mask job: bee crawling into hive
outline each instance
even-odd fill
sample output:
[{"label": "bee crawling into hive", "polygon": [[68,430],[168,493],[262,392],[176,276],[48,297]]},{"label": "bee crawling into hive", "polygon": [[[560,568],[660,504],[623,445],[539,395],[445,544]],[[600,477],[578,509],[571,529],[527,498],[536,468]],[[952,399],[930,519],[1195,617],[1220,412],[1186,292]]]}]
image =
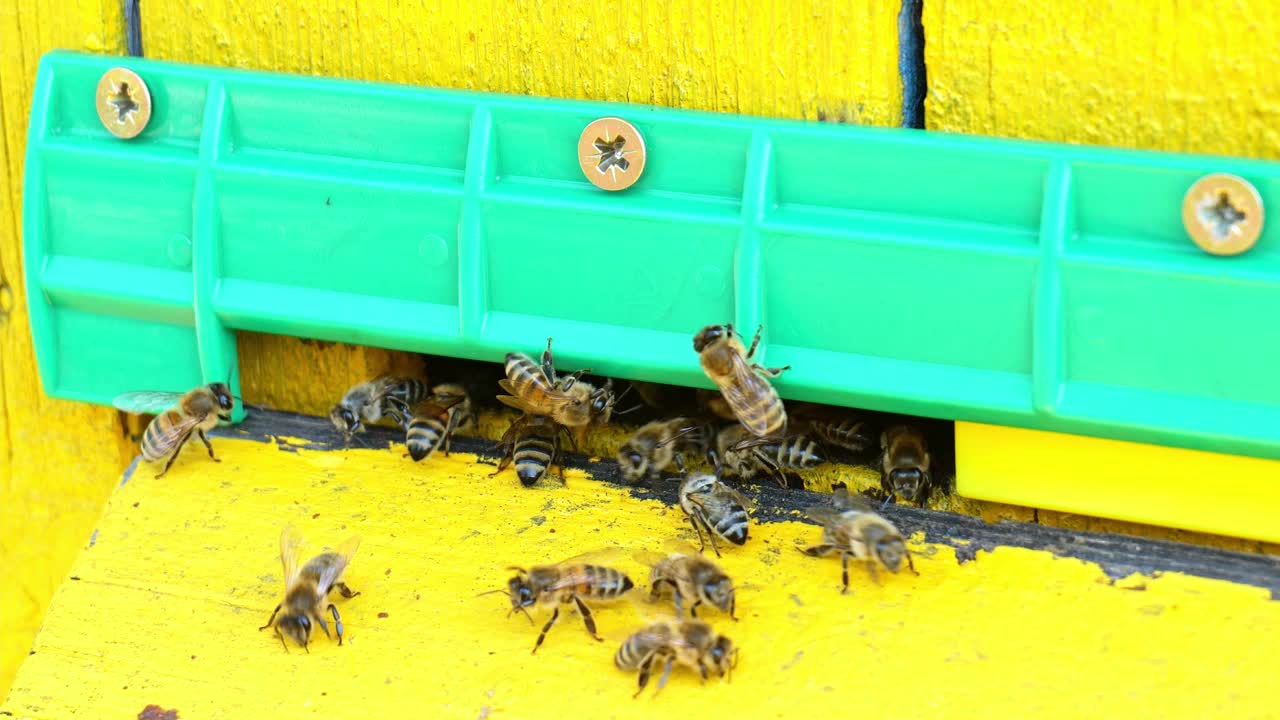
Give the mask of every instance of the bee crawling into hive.
[{"label": "bee crawling into hive", "polygon": [[880,464],[882,488],[886,495],[886,504],[899,495],[922,507],[926,504],[933,489],[931,469],[932,459],[923,434],[918,428],[898,424],[887,429],[881,436],[882,455]]},{"label": "bee crawling into hive", "polygon": [[693,346],[705,374],[716,385],[729,409],[746,430],[756,437],[779,437],[785,433],[787,422],[786,410],[780,397],[768,380],[784,373],[790,367],[767,368],[749,361],[758,347],[763,327],[758,328],[749,348],[744,348],[743,343],[731,324],[706,326],[694,337]]},{"label": "bee crawling into hive", "polygon": [[876,566],[880,565],[894,573],[899,572],[904,559],[912,572],[918,575],[903,536],[894,524],[874,511],[866,499],[859,495],[851,495],[845,487],[840,487],[834,492],[832,505],[809,508],[808,515],[823,526],[822,543],[802,550],[804,554],[814,557],[824,557],[839,553],[842,563],[843,594],[849,593],[849,558],[863,560],[871,577],[878,581]]},{"label": "bee crawling into hive", "polygon": [[167,458],[163,468],[155,477],[159,478],[167,472],[191,436],[195,434],[207,448],[210,459],[220,463],[205,432],[214,428],[219,421],[230,421],[230,414],[234,407],[235,399],[226,383],[213,383],[197,387],[185,393],[161,392],[128,392],[113,398],[113,406],[125,412],[156,415],[147,426],[143,434],[140,448],[144,461],[155,462]]},{"label": "bee crawling into hive", "polygon": [[412,378],[392,376],[381,376],[370,381],[359,383],[351,387],[330,411],[329,416],[334,427],[343,434],[345,441],[349,443],[355,434],[364,432],[366,425],[378,423],[385,415],[402,428],[406,421],[404,416],[407,410],[432,396],[426,382]]},{"label": "bee crawling into hive", "polygon": [[450,383],[438,385],[432,388],[430,397],[404,412],[407,455],[417,462],[429,457],[438,449],[443,449],[445,456],[449,455],[451,438],[455,432],[466,432],[475,428],[476,423],[468,393],[459,385]]}]

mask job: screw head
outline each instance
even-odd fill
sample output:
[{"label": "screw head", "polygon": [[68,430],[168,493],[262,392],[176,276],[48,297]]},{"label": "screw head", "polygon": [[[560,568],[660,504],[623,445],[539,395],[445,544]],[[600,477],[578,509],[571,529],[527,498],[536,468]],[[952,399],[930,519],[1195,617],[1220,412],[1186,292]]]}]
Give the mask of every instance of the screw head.
[{"label": "screw head", "polygon": [[119,67],[108,70],[101,78],[96,89],[96,107],[98,115],[105,128],[115,136],[124,139],[133,138],[143,131],[151,118],[152,108],[151,96],[145,83],[136,73],[126,68]]},{"label": "screw head", "polygon": [[606,117],[595,120],[588,124],[581,134],[578,145],[578,156],[581,169],[588,180],[599,188],[609,191],[623,190],[633,185],[644,171],[646,162],[646,151],[643,139],[637,129],[627,121],[614,117]]},{"label": "screw head", "polygon": [[1261,196],[1251,184],[1238,176],[1222,173],[1215,173],[1200,178],[1188,190],[1183,200],[1182,215],[1184,226],[1194,242],[1204,251],[1216,255],[1236,255],[1246,252],[1257,242],[1263,228],[1264,210]]}]

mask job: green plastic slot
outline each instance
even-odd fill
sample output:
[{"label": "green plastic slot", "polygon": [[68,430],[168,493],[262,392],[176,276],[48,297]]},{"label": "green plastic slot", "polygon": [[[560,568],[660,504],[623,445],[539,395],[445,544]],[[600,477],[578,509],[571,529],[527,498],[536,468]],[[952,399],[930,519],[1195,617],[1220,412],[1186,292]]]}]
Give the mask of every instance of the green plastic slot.
[{"label": "green plastic slot", "polygon": [[[1227,171],[1245,178],[1280,213],[1280,163],[1097,148],[289,76],[57,52],[42,58],[33,105],[25,180],[24,247],[33,336],[46,393],[100,403],[127,389],[179,390],[236,375],[235,330],[249,330],[496,361],[508,350],[536,351],[553,335],[561,363],[624,378],[709,387],[692,351],[691,336],[706,323],[732,321],[748,334],[764,322],[763,363],[794,366],[775,384],[785,398],[1280,458],[1280,334],[1268,330],[1280,312],[1280,221],[1271,221],[1254,249],[1237,257],[1211,257],[1190,242],[1179,213],[1187,187],[1204,174]],[[630,190],[608,194],[585,181],[575,149],[583,126],[603,115],[624,117],[643,133],[648,153],[645,174]],[[153,119],[139,138],[118,141],[101,126],[94,110],[94,89],[102,72],[121,63],[142,76],[154,100]]]}]

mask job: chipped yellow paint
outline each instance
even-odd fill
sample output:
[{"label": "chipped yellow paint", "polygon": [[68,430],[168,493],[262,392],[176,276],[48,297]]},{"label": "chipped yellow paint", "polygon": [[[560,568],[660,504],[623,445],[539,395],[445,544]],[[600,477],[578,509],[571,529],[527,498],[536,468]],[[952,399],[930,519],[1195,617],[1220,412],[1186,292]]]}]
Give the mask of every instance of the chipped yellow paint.
[{"label": "chipped yellow paint", "polygon": [[1010,3],[997,0],[949,0],[924,3],[925,50],[928,73],[926,124],[929,129],[1094,144],[1280,159],[1280,75],[1274,39],[1280,35],[1280,17],[1272,0],[1195,3],[1160,0],[1152,2],[1046,2]]},{"label": "chipped yellow paint", "polygon": [[[1083,708],[1112,715],[1262,717],[1273,711],[1273,649],[1280,641],[1280,605],[1260,589],[1174,574],[1109,583],[1097,566],[1028,550],[1001,548],[960,566],[951,548],[911,541],[920,575],[885,575],[878,584],[855,566],[852,595],[839,594],[839,561],[804,557],[797,550],[819,536],[816,527],[794,522],[756,526],[747,545],[728,549],[722,563],[741,584],[737,624],[710,610],[705,617],[742,647],[741,661],[730,683],[700,683],[680,670],[660,697],[631,699],[636,677],[614,669],[611,656],[627,633],[664,611],[639,601],[596,607],[604,644],[590,640],[576,615],[564,615],[536,656],[529,653],[538,630],[519,615],[508,617],[504,596],[476,594],[501,586],[507,565],[549,562],[599,548],[653,549],[666,538],[692,535],[680,511],[570,472],[568,483],[523,490],[510,472],[488,479],[491,468],[462,453],[416,465],[387,450],[314,451],[219,438],[220,465],[192,449],[159,481],[139,471],[113,495],[93,546],[84,550],[51,606],[49,616],[1,711],[20,718],[131,717],[152,704],[195,718],[296,717],[530,717],[576,710],[607,717],[797,716],[839,706],[854,715],[881,711],[890,697],[896,716],[990,717],[991,697],[1030,716],[1077,717]],[[361,596],[340,603],[348,641],[342,648],[320,635],[309,652],[285,652],[270,632],[258,632],[282,590],[276,539],[284,522],[297,524],[317,549],[358,533],[364,539],[346,578]],[[644,583],[644,573],[623,551],[618,566]]]},{"label": "chipped yellow paint", "polygon": [[29,108],[39,55],[54,48],[121,53],[124,45],[121,3],[115,0],[85,0],[81,2],[0,2],[0,568],[4,568],[5,582],[0,584],[0,696],[5,692],[19,663],[25,657],[48,601],[100,515],[116,474],[130,454],[113,410],[48,399],[41,390],[30,335],[21,260],[21,197]]}]

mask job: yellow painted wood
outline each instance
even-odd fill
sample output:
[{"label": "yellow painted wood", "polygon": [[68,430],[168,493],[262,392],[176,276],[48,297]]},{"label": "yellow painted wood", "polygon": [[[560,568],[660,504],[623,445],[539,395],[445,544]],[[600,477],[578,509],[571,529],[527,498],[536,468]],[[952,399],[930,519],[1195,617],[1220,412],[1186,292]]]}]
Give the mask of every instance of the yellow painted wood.
[{"label": "yellow painted wood", "polygon": [[1003,2],[999,0],[942,0],[924,3],[925,50],[928,75],[926,122],[928,129],[1143,148],[1280,159],[1280,68],[1275,39],[1280,36],[1280,18],[1273,0],[1191,3],[1163,0],[1148,2]]},{"label": "yellow painted wood", "polygon": [[[966,496],[1001,502],[1031,503],[1049,509],[1260,540],[1272,543],[1280,542],[1280,528],[1272,509],[1280,505],[1280,461],[1270,460],[1023,429],[971,423],[956,423],[957,464],[962,468],[957,479],[958,490]],[[1054,491],[1040,493],[1026,489],[1029,480]],[[1131,514],[1117,516],[1118,507]]]},{"label": "yellow painted wood", "polygon": [[92,530],[120,467],[130,458],[115,411],[45,398],[41,389],[30,336],[21,261],[21,201],[28,115],[37,62],[43,52],[56,48],[120,53],[124,46],[121,4],[114,0],[86,0],[74,3],[46,1],[0,3],[0,564],[6,579],[0,586],[0,694],[4,694],[19,663],[25,657],[48,600]]},{"label": "yellow painted wood", "polygon": [[[809,715],[840,707],[852,716],[885,712],[904,717],[990,717],[993,700],[1033,716],[1264,717],[1274,712],[1274,648],[1280,640],[1280,607],[1264,590],[1174,574],[1109,583],[1097,566],[1040,552],[1001,547],[961,566],[950,548],[911,540],[920,576],[888,575],[878,585],[855,567],[852,596],[839,594],[839,561],[804,557],[797,549],[818,538],[816,527],[793,522],[758,526],[746,546],[728,550],[722,563],[741,583],[738,624],[710,611],[706,618],[741,645],[741,661],[730,683],[700,683],[681,670],[659,698],[632,699],[635,677],[614,669],[611,656],[627,633],[660,611],[639,603],[597,607],[596,616],[606,644],[589,640],[576,615],[564,616],[536,656],[529,653],[538,630],[519,615],[508,617],[503,595],[476,595],[501,585],[507,564],[546,563],[602,547],[653,548],[669,537],[692,535],[680,511],[570,473],[568,485],[522,489],[510,472],[490,480],[488,467],[461,453],[417,466],[386,450],[294,451],[245,440],[217,439],[222,464],[213,464],[193,448],[162,481],[139,471],[113,495],[93,546],[83,552],[55,598],[48,619],[1,710],[19,718],[134,717],[148,704],[177,710],[182,718],[393,717],[535,717],[574,711],[609,717],[764,717]],[[364,539],[346,578],[361,596],[340,603],[349,643],[342,647],[320,636],[309,652],[286,652],[269,632],[258,632],[282,590],[276,543],[285,522],[295,523],[318,549],[358,532]],[[619,567],[644,578],[624,552]]]}]

